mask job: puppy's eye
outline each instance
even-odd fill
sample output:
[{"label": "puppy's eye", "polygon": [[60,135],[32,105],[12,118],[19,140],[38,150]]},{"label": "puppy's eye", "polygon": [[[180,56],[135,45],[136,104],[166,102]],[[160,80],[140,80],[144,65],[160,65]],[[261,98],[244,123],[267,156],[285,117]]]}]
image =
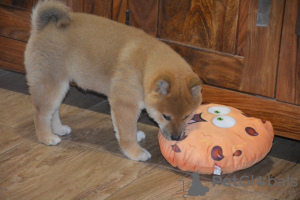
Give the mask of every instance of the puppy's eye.
[{"label": "puppy's eye", "polygon": [[168,121],[172,120],[171,119],[171,117],[169,116],[167,116],[163,114],[163,118]]},{"label": "puppy's eye", "polygon": [[186,120],[189,116],[190,115],[186,115],[183,120]]}]

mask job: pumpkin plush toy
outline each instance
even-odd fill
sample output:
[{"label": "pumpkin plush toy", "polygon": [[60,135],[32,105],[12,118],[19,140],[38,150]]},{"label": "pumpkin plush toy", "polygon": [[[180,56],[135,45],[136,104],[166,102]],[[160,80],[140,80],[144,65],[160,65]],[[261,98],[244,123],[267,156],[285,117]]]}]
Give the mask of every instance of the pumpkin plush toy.
[{"label": "pumpkin plush toy", "polygon": [[186,131],[179,141],[171,141],[166,139],[159,130],[158,137],[162,154],[171,165],[185,171],[197,172],[201,174],[212,174],[218,168],[224,174],[230,173],[250,167],[264,158],[271,149],[274,134],[272,126],[270,122],[247,116],[237,109],[223,105],[211,104],[200,105],[186,129]]}]

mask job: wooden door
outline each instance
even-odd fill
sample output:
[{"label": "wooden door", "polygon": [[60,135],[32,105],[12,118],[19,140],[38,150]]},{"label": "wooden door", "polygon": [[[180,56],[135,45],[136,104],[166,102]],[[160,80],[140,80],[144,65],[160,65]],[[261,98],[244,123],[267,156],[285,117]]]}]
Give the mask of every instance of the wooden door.
[{"label": "wooden door", "polygon": [[96,15],[104,17],[109,18],[111,19],[112,13],[112,4],[113,0],[63,0],[72,10],[74,12],[82,12]]},{"label": "wooden door", "polygon": [[[39,0],[0,0],[0,67],[11,70],[24,73],[25,72],[24,65],[24,55],[25,47],[30,35],[30,21],[31,11],[33,7]],[[110,18],[112,17],[112,5],[113,0],[60,0],[70,7],[75,12],[83,12],[105,17]]]},{"label": "wooden door", "polygon": [[[276,99],[280,101],[300,105],[300,36],[300,12],[299,8],[300,8],[299,0],[291,0],[286,2],[282,34],[280,54],[277,81]],[[298,30],[298,36],[296,33],[296,25]]]},{"label": "wooden door", "polygon": [[238,0],[161,0],[159,5],[158,38],[169,44],[188,61],[203,80],[208,84],[273,98],[275,95],[275,87],[279,48],[284,4],[284,0],[272,0],[271,2],[269,23],[267,27],[260,27],[256,26],[256,22],[258,5],[258,1]]},{"label": "wooden door", "polygon": [[24,64],[23,66],[24,58],[24,52],[26,43],[30,35],[30,21],[31,7],[35,4],[37,0],[26,0],[22,1],[10,0],[0,0],[0,67],[20,72],[24,72]]},{"label": "wooden door", "polygon": [[112,19],[121,23],[125,23],[126,17],[126,10],[130,10],[129,20],[130,26],[133,26],[143,30],[147,33],[155,37],[157,37],[158,20],[158,16],[159,0],[149,0],[145,1],[131,0],[114,0],[113,3],[113,12]]}]

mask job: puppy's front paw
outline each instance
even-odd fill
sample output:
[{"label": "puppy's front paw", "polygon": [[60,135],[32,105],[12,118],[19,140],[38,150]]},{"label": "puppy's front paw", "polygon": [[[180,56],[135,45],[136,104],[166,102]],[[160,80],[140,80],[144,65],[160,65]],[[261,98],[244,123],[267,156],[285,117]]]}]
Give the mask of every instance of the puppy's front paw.
[{"label": "puppy's front paw", "polygon": [[53,133],[60,136],[66,135],[70,134],[72,130],[71,129],[70,127],[66,125],[63,125],[59,127],[53,127]]},{"label": "puppy's front paw", "polygon": [[139,145],[135,145],[131,147],[126,149],[123,149],[124,154],[129,158],[132,160],[137,161],[145,161],[151,158],[151,154],[145,149],[139,146]]},{"label": "puppy's front paw", "polygon": [[144,132],[142,131],[138,131],[137,134],[137,142],[139,142],[144,139],[146,138],[146,136]]},{"label": "puppy's front paw", "polygon": [[44,144],[47,145],[56,145],[61,142],[61,139],[57,136],[53,134],[52,135],[45,137],[39,138],[39,141]]},{"label": "puppy's front paw", "polygon": [[139,161],[145,161],[151,158],[151,155],[146,149],[142,148],[142,151],[144,152],[140,153],[139,157]]}]

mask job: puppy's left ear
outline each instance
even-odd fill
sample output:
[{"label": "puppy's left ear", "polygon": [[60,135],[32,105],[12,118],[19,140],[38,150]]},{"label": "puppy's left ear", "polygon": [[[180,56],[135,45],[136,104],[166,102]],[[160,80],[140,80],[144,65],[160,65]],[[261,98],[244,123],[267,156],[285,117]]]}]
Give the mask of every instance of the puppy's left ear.
[{"label": "puppy's left ear", "polygon": [[190,80],[190,88],[189,86],[192,96],[195,97],[200,96],[201,94],[202,87],[202,83],[201,79],[197,78],[194,78]]}]

